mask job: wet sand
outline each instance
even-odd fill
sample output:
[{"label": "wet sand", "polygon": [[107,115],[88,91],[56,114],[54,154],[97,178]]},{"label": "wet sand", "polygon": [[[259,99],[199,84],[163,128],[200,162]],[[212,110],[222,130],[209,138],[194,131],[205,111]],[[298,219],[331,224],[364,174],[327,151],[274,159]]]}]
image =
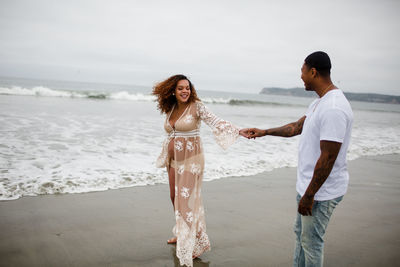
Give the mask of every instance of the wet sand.
[{"label": "wet sand", "polygon": [[[170,202],[168,184],[79,194],[47,195],[0,202],[0,266],[179,266],[174,245],[166,245],[166,240],[171,237],[174,220],[172,207]],[[212,250],[194,261],[194,266],[291,266],[294,243],[293,225],[296,213],[295,190],[296,168],[283,168],[253,176],[222,179],[204,183],[203,192],[208,234],[211,241]],[[327,230],[325,248],[325,266],[400,266],[400,155],[386,155],[373,157],[366,157],[349,162],[350,184],[348,192],[334,212]]]}]

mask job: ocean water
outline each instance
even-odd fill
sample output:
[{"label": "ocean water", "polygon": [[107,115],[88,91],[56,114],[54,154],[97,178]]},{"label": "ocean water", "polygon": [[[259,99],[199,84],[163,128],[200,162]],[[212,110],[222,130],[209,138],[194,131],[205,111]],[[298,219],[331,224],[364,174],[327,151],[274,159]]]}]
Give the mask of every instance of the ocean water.
[{"label": "ocean water", "polygon": [[[165,137],[163,127],[164,117],[156,108],[154,98],[150,95],[151,87],[139,86],[51,81],[10,78],[0,78],[0,200],[8,200],[17,199],[23,196],[34,196],[42,194],[77,193],[112,189],[135,186],[146,186],[158,183],[168,183],[166,171],[155,167],[155,161],[161,150],[161,145]],[[202,124],[201,132],[205,153],[206,166],[204,177],[205,181],[229,177],[257,174],[277,168],[297,166],[297,153],[298,137],[290,138],[268,137],[252,140],[241,138],[225,152],[215,143],[211,131],[206,124]],[[314,99],[293,97],[238,93],[202,91],[198,89],[198,94],[208,108],[221,118],[228,120],[241,127],[252,127],[267,128],[279,126],[296,120],[304,114],[308,105]],[[351,102],[354,113],[354,121],[351,144],[349,148],[348,159],[353,160],[361,156],[400,153],[400,105],[356,102]]]}]

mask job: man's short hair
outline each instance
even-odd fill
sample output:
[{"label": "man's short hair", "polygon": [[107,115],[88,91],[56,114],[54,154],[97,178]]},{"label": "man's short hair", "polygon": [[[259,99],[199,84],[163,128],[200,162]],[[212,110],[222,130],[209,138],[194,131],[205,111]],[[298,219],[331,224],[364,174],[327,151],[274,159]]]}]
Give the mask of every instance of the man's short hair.
[{"label": "man's short hair", "polygon": [[329,76],[330,74],[331,66],[331,62],[329,57],[327,53],[321,51],[317,51],[307,56],[305,60],[305,64],[310,68],[315,68],[320,75],[324,77]]}]

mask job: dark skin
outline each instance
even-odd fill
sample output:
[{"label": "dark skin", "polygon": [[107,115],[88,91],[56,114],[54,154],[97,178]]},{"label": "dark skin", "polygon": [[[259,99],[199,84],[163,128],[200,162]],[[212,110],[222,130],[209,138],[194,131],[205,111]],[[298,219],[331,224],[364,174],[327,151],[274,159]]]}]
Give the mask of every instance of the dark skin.
[{"label": "dark skin", "polygon": [[267,135],[286,137],[292,137],[301,134],[303,126],[306,116],[302,116],[298,121],[287,124],[281,127],[274,128],[263,130],[255,128],[246,129],[249,136],[249,138],[253,138],[254,139],[257,137],[261,137]]},{"label": "dark skin", "polygon": [[[341,147],[341,143],[322,140],[320,143],[321,154],[315,166],[313,177],[304,195],[299,202],[298,211],[301,214],[305,216],[312,215],[312,208],[314,200],[314,196],[329,176]],[[256,128],[250,128],[246,130],[251,139],[268,135],[284,137],[292,137],[301,134],[303,126],[306,116],[302,116],[298,121],[277,128],[273,128],[264,130]]]},{"label": "dark skin", "polygon": [[321,153],[319,158],[314,169],[314,173],[311,181],[304,195],[301,199],[299,203],[298,210],[299,213],[305,216],[312,215],[312,208],[314,200],[314,196],[326,180],[328,177],[332,169],[338,155],[341,147],[341,143],[337,142],[329,141],[320,141],[320,145]]},{"label": "dark skin", "polygon": [[[314,196],[329,176],[341,148],[341,143],[337,142],[321,140],[320,145],[321,154],[316,163],[312,179],[304,195],[300,200],[298,207],[298,212],[304,216],[311,216],[314,200]],[[310,68],[304,63],[301,69],[301,78],[304,82],[305,88],[308,91],[315,91],[322,98],[328,91],[338,89],[333,84],[329,76],[321,76],[315,68]],[[280,127],[262,130],[263,129],[253,128],[243,129],[243,130],[249,139],[268,135],[284,137],[292,137],[301,134],[306,116],[302,116],[298,121],[290,123]]]}]

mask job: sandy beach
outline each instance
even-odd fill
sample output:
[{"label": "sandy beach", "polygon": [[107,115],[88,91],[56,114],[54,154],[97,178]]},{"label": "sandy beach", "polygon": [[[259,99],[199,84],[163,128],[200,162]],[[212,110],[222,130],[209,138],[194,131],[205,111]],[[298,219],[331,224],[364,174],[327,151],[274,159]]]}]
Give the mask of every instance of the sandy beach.
[{"label": "sandy beach", "polygon": [[[157,185],[79,194],[47,195],[0,202],[0,266],[179,266],[174,245],[167,245],[166,241],[172,234],[171,230],[174,222],[173,212],[169,197],[168,185]],[[291,266],[294,243],[293,225],[296,213],[295,192],[296,168],[283,168],[253,176],[222,179],[204,183],[203,193],[208,233],[213,249],[194,261],[194,266]],[[400,176],[399,172],[400,155],[384,155],[386,156],[365,157],[349,162],[350,184],[348,192],[335,211],[327,230],[325,248],[325,266],[400,266]]]}]

